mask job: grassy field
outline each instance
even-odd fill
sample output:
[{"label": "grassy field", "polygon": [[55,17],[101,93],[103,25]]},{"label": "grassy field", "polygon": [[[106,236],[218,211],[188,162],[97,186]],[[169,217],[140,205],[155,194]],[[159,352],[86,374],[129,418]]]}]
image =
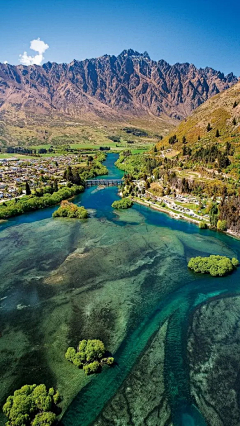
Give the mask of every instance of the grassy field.
[{"label": "grassy field", "polygon": [[19,154],[7,153],[0,153],[0,159],[10,158],[12,157],[22,159],[37,158],[36,156],[32,156]]},{"label": "grassy field", "polygon": [[[68,154],[68,152],[63,150],[62,147],[55,147],[55,153],[52,152],[44,154],[40,154],[40,156],[19,154],[9,153],[0,153],[0,159],[4,159],[12,157],[22,159],[41,158],[54,157],[59,156],[64,154]],[[116,147],[114,143],[111,147],[110,151],[105,151],[106,153],[113,152],[120,152],[127,149],[131,150],[132,154],[136,154],[146,152],[151,149],[152,145],[144,146],[140,147],[138,146],[134,147],[124,146],[120,146]],[[87,150],[91,149],[95,151],[99,152],[99,147],[93,144],[89,145],[81,144],[72,144],[70,148],[75,149],[84,154],[92,154]],[[37,151],[42,148],[49,149],[51,145],[47,144],[45,145],[39,145],[28,147],[31,149],[36,149]],[[104,146],[110,146],[109,144]]]}]

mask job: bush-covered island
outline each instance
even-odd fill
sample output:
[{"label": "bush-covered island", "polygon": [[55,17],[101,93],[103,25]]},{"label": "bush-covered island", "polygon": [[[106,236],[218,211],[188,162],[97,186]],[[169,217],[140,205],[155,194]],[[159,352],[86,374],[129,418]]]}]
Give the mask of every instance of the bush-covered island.
[{"label": "bush-covered island", "polygon": [[123,198],[120,200],[115,201],[112,203],[112,207],[116,209],[126,209],[132,207],[133,203],[131,199],[129,198]]},{"label": "bush-covered island", "polygon": [[70,202],[66,200],[63,200],[61,203],[60,207],[55,211],[53,212],[52,216],[55,217],[64,217],[73,218],[84,219],[88,217],[88,213],[86,209],[82,206],[79,207],[73,203]]},{"label": "bush-covered island", "polygon": [[56,405],[58,404],[60,397],[58,391],[56,393],[53,387],[48,390],[44,384],[35,385],[26,385],[15,391],[14,394],[8,397],[3,407],[3,412],[9,420],[6,424],[6,426],[39,426],[41,425],[50,426],[55,423],[57,417],[56,413],[57,409]]},{"label": "bush-covered island", "polygon": [[191,258],[188,264],[188,267],[195,272],[205,274],[209,274],[212,276],[222,276],[226,275],[230,273],[239,265],[239,261],[235,258],[230,259],[224,256],[216,255],[211,255],[208,257],[199,257]]},{"label": "bush-covered island", "polygon": [[79,345],[76,352],[75,348],[71,347],[68,348],[65,354],[66,359],[71,362],[79,368],[83,368],[84,371],[87,375],[95,373],[100,372],[103,364],[111,365],[115,362],[113,357],[106,357],[106,350],[103,342],[99,340],[95,339],[93,340],[83,340],[79,342]]}]

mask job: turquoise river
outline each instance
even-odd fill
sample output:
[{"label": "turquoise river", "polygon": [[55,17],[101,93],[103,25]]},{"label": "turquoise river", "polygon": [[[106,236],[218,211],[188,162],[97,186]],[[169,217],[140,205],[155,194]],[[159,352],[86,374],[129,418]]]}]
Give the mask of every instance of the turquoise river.
[{"label": "turquoise river", "polygon": [[[116,187],[102,189],[91,187],[73,201],[88,208],[90,215],[88,220],[52,219],[52,213],[57,207],[45,209],[17,217],[0,226],[0,364],[1,378],[0,395],[1,405],[15,389],[27,383],[41,383],[58,388],[62,396],[62,426],[110,425],[189,426],[233,426],[240,423],[234,420],[225,421],[212,382],[217,383],[230,365],[224,352],[237,342],[236,327],[240,320],[240,268],[229,277],[217,278],[197,275],[188,270],[187,263],[190,256],[216,254],[240,258],[240,241],[219,233],[203,230],[188,222],[175,220],[166,215],[137,204],[127,211],[117,212],[110,205],[119,198]],[[76,346],[82,338],[100,338],[116,359],[116,366],[103,369],[101,374],[89,377],[65,360],[64,354],[68,346]],[[105,163],[109,170],[108,178],[119,178],[123,174],[114,165],[118,154],[109,154]],[[235,393],[230,403],[229,416],[234,415],[238,401],[238,389],[232,389]],[[229,393],[232,379],[230,372],[224,380],[221,397]],[[228,330],[234,330],[233,341],[227,340]],[[0,424],[4,425],[4,418],[0,413]],[[218,334],[221,323],[222,330],[223,335]]]}]

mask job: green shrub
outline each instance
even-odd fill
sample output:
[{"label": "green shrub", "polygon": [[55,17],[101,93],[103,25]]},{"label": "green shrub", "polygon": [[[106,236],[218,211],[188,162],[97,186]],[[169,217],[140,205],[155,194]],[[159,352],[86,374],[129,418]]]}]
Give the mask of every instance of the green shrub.
[{"label": "green shrub", "polygon": [[64,217],[73,218],[84,219],[88,217],[88,213],[86,209],[83,206],[79,207],[76,205],[65,200],[64,199],[61,203],[60,207],[51,215],[54,217]]},{"label": "green shrub", "polygon": [[66,352],[65,355],[65,357],[68,361],[73,362],[74,359],[76,354],[76,350],[72,347],[69,347]]},{"label": "green shrub", "polygon": [[41,425],[47,426],[51,426],[56,420],[56,414],[52,412],[43,412],[45,413],[40,413],[36,415],[32,423],[32,426],[43,426]]},{"label": "green shrub", "polygon": [[208,257],[199,257],[191,258],[187,266],[195,272],[205,274],[209,274],[212,276],[223,276],[231,273],[238,264],[238,260],[234,258],[232,260],[224,256],[215,255],[211,255]]},{"label": "green shrub", "polygon": [[56,415],[51,411],[57,403],[59,399],[59,394],[57,391],[54,395],[55,390],[51,387],[48,391],[44,384],[37,385],[26,385],[15,391],[13,395],[8,397],[6,402],[3,407],[3,412],[10,421],[5,424],[8,426],[36,426],[41,425],[50,426],[56,421]]},{"label": "green shrub", "polygon": [[114,358],[112,357],[108,357],[106,362],[107,362],[108,365],[112,365],[114,362]]},{"label": "green shrub", "polygon": [[217,223],[217,230],[222,231],[226,231],[227,229],[227,224],[226,220],[221,220],[219,219]]},{"label": "green shrub", "polygon": [[87,375],[97,373],[99,371],[100,367],[100,363],[98,361],[94,361],[92,362],[84,365],[83,368],[84,371]]},{"label": "green shrub", "polygon": [[207,229],[208,227],[207,223],[203,221],[202,220],[199,224],[199,228],[202,229]]},{"label": "green shrub", "polygon": [[232,263],[234,267],[236,267],[240,264],[239,263],[238,259],[234,258],[232,258]]},{"label": "green shrub", "polygon": [[126,209],[132,207],[133,203],[131,199],[127,198],[123,198],[120,200],[116,201],[112,203],[112,207],[116,209]]},{"label": "green shrub", "polygon": [[[109,366],[114,362],[114,358],[111,357],[107,358],[103,358],[105,354],[106,350],[103,341],[96,339],[91,340],[84,340],[80,341],[78,346],[77,351],[71,347],[68,348],[65,354],[65,358],[79,368],[83,368],[86,374],[96,373],[94,372],[100,371],[100,366],[101,368],[100,362],[106,362]],[[109,362],[106,361],[109,360]]]},{"label": "green shrub", "polygon": [[105,347],[102,341],[96,339],[94,340],[88,340],[87,343],[85,350],[87,363],[88,362],[93,361],[97,359],[101,359],[104,355],[105,351]]},{"label": "green shrub", "polygon": [[78,352],[75,355],[74,359],[72,361],[73,364],[79,368],[82,368],[83,366],[82,354]]}]

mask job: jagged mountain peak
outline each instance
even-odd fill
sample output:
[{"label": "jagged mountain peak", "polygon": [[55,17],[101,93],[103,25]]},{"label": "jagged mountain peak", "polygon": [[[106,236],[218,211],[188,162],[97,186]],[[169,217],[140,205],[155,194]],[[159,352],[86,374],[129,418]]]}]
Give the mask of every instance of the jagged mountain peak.
[{"label": "jagged mountain peak", "polygon": [[4,118],[7,112],[9,121],[10,112],[14,112],[14,118],[26,115],[33,117],[52,114],[64,117],[82,118],[87,119],[97,117],[130,119],[128,117],[143,117],[152,119],[158,117],[180,120],[186,117],[196,108],[212,96],[232,86],[238,79],[231,73],[226,76],[222,73],[211,68],[199,69],[188,63],[171,65],[163,60],[155,61],[151,60],[147,52],[140,53],[132,49],[126,49],[117,56],[109,55],[79,61],[75,59],[70,64],[58,64],[54,62],[47,62],[43,66],[33,65],[27,67],[22,65],[17,66],[6,64],[0,64],[0,115]]},{"label": "jagged mountain peak", "polygon": [[141,58],[139,57],[143,58],[150,59],[150,58],[149,54],[145,51],[144,53],[140,53],[137,51],[132,50],[134,49],[125,49],[127,50],[123,50],[120,54],[119,57],[132,57]]}]

